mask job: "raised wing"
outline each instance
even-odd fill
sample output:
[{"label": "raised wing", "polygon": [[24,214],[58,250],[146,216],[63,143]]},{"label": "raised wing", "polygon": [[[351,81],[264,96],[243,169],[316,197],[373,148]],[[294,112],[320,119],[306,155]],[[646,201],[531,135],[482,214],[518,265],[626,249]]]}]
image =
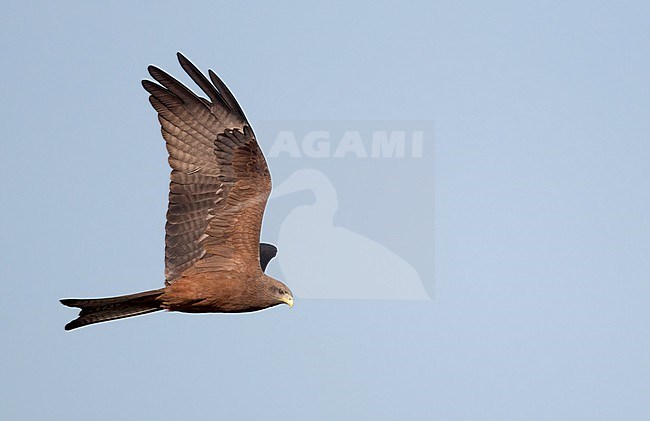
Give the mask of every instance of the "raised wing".
[{"label": "raised wing", "polygon": [[172,169],[166,229],[165,270],[166,284],[171,283],[188,271],[260,271],[259,238],[263,213],[271,188],[271,180],[266,162],[253,133],[238,103],[223,82],[210,70],[208,80],[192,63],[179,53],[178,58],[182,67],[192,79],[207,95],[209,100],[196,95],[181,83],[160,69],[150,66],[148,71],[157,83],[145,80],[141,83],[150,94],[150,102],[157,112],[169,155],[169,163]]}]

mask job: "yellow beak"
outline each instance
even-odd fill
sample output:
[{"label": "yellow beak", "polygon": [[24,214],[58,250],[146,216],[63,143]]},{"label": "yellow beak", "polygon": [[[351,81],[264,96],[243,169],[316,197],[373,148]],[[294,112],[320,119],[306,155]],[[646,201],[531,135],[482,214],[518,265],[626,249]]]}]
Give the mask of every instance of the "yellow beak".
[{"label": "yellow beak", "polygon": [[293,297],[290,295],[286,295],[282,297],[282,301],[287,304],[290,308],[292,308],[294,303]]}]

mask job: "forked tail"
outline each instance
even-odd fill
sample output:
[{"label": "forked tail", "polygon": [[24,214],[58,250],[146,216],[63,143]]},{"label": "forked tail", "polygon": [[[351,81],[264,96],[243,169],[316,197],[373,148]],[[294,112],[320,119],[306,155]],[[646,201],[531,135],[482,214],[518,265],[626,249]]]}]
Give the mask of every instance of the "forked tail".
[{"label": "forked tail", "polygon": [[128,295],[108,298],[90,299],[64,299],[60,300],[62,304],[71,307],[81,308],[78,318],[70,322],[65,326],[65,330],[70,330],[92,324],[155,312],[163,309],[158,299],[164,289],[159,289]]}]

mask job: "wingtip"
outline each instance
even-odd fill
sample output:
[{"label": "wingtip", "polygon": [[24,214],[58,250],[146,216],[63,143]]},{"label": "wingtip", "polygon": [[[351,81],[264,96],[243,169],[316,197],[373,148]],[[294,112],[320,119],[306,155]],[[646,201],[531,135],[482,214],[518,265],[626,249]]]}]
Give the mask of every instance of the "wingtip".
[{"label": "wingtip", "polygon": [[147,79],[142,79],[141,82],[142,85],[145,90],[149,91],[148,86],[150,86],[154,83]]},{"label": "wingtip", "polygon": [[180,52],[176,52],[177,58],[180,64],[183,65],[184,62],[190,62],[184,54]]},{"label": "wingtip", "polygon": [[159,80],[161,74],[164,75],[167,73],[158,67],[153,65],[149,65],[147,68],[148,73],[156,80]]},{"label": "wingtip", "polygon": [[[158,89],[162,88],[159,84],[155,82],[148,79],[143,79],[142,78],[141,83],[144,89],[148,91],[151,95],[152,94]],[[155,76],[151,75],[153,76],[155,80]]]},{"label": "wingtip", "polygon": [[222,80],[218,77],[218,76],[212,69],[208,69],[208,74],[210,78],[214,80],[215,78],[220,81]]}]

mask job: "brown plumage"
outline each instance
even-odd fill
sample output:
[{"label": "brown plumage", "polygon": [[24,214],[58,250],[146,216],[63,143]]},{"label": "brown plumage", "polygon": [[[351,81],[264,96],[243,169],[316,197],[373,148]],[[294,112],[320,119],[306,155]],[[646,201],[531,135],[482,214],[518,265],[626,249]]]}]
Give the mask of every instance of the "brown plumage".
[{"label": "brown plumage", "polygon": [[172,167],[165,239],[165,288],[119,297],[96,299],[66,299],[60,301],[66,306],[82,308],[79,317],[66,325],[67,330],[95,323],[159,311],[164,309],[189,313],[250,312],[284,303],[293,306],[292,293],[284,284],[262,273],[275,252],[275,247],[259,243],[262,218],[271,187],[271,179],[266,162],[248,122],[236,100],[222,81],[210,70],[208,80],[183,54],[177,53],[181,66],[210,99],[199,97],[178,81],[160,69],[150,65],[149,73],[157,83],[145,80],[142,85],[150,94],[149,100],[157,112]]}]

